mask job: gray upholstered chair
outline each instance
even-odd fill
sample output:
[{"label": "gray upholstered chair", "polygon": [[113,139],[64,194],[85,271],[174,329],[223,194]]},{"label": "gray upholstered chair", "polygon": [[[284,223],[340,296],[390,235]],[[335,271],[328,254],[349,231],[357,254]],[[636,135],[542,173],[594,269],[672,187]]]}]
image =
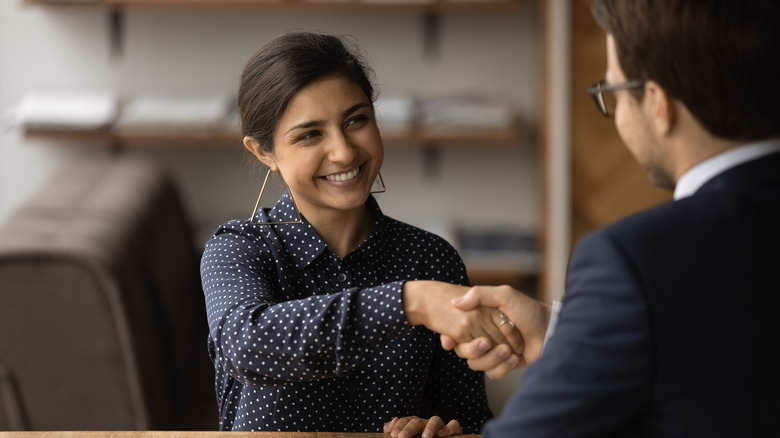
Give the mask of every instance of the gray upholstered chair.
[{"label": "gray upholstered chair", "polygon": [[70,163],[57,170],[43,186],[0,225],[0,430],[17,429],[42,430],[74,430],[213,429],[217,427],[212,369],[206,350],[207,325],[198,271],[199,252],[195,249],[184,210],[173,183],[163,169],[148,162],[122,158],[109,158]]}]

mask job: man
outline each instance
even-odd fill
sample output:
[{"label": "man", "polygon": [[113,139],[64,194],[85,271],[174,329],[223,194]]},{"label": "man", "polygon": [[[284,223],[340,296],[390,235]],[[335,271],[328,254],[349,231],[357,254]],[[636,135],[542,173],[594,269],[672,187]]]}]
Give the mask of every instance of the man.
[{"label": "man", "polygon": [[[525,360],[530,363],[520,387],[499,418],[485,425],[484,437],[654,436],[723,437],[780,436],[780,326],[775,322],[780,311],[780,67],[780,3],[775,0],[596,0],[591,12],[606,34],[608,60],[605,80],[590,90],[604,115],[614,116],[616,127],[625,144],[658,186],[674,190],[675,200],[593,232],[578,243],[570,261],[566,292],[555,329],[541,352],[550,308],[508,288],[477,287],[453,304],[465,310],[481,305],[497,307],[520,329],[526,340]],[[484,338],[454,347],[473,367],[500,376],[521,362],[504,345],[491,349]],[[453,348],[453,340],[443,336],[443,346]]]}]

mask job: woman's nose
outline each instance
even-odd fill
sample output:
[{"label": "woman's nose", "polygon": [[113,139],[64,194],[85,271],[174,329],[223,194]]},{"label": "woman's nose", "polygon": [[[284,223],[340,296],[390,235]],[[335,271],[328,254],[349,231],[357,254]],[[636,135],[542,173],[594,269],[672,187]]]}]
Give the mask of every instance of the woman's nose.
[{"label": "woman's nose", "polygon": [[355,148],[352,144],[348,136],[342,133],[340,133],[333,137],[329,145],[329,151],[328,156],[331,162],[345,163],[349,164],[353,161],[356,154]]}]

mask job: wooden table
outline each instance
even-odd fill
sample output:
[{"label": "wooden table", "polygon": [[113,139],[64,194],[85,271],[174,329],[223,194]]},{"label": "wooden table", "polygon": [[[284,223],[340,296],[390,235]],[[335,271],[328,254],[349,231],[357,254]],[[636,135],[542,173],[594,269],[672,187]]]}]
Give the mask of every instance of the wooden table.
[{"label": "wooden table", "polygon": [[[346,438],[389,438],[391,434],[377,433],[309,432],[217,432],[195,431],[43,431],[21,432],[6,432],[0,431],[0,438],[213,438]],[[458,435],[457,438],[479,438],[479,435]]]}]

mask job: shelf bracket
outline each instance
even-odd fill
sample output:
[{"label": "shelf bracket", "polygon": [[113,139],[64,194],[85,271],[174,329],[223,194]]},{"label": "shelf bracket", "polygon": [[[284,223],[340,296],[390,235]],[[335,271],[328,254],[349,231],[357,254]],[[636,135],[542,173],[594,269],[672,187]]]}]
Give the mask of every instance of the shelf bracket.
[{"label": "shelf bracket", "polygon": [[435,144],[425,144],[422,149],[422,165],[424,178],[429,182],[435,182],[439,179],[441,171],[441,152],[439,146]]},{"label": "shelf bracket", "polygon": [[423,18],[423,54],[426,58],[433,59],[438,58],[440,52],[441,40],[440,36],[441,30],[441,22],[440,13],[436,11],[425,11]]},{"label": "shelf bracket", "polygon": [[118,59],[123,55],[124,47],[124,11],[120,8],[115,7],[110,9],[108,14],[110,54],[113,59]]}]

